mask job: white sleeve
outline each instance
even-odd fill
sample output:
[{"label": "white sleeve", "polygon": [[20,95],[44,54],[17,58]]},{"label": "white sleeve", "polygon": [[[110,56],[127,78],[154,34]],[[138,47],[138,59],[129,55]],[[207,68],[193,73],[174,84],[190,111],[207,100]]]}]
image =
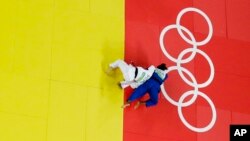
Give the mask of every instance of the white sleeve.
[{"label": "white sleeve", "polygon": [[151,65],[148,69],[149,73],[152,75],[155,69],[155,66]]}]

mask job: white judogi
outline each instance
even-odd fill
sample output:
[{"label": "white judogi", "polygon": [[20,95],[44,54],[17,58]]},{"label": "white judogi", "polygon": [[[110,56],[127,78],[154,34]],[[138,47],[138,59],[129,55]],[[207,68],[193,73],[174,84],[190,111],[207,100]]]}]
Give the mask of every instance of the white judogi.
[{"label": "white judogi", "polygon": [[135,79],[135,73],[136,67],[130,64],[129,65],[125,62],[122,60],[118,60],[110,64],[111,69],[112,68],[116,68],[119,67],[123,75],[124,79],[125,80],[120,82],[122,87],[123,88],[127,88],[125,87],[131,86],[132,89],[136,88],[142,84],[149,79],[152,75],[155,69],[155,67],[154,66],[150,66],[148,69],[148,70],[141,67],[137,67],[137,75]]}]

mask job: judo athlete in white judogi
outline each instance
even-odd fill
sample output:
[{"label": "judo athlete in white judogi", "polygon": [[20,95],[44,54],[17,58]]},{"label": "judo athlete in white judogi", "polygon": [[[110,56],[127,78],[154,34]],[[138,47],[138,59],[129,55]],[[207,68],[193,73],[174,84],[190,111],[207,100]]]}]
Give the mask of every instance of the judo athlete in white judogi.
[{"label": "judo athlete in white judogi", "polygon": [[128,64],[124,61],[119,59],[115,61],[109,65],[109,69],[107,71],[108,74],[113,70],[117,68],[119,68],[121,71],[123,75],[124,79],[124,81],[122,81],[121,80],[120,85],[123,89],[129,86],[134,89],[138,87],[150,78],[154,72],[155,68],[152,64],[148,69],[144,69],[144,68],[138,66],[134,66],[130,64]]}]

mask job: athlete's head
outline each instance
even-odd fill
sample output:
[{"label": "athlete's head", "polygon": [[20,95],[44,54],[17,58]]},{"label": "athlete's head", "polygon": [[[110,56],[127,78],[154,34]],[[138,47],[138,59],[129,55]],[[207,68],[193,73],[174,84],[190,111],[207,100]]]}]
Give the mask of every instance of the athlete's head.
[{"label": "athlete's head", "polygon": [[163,71],[168,69],[165,63],[163,63],[157,66],[158,69],[163,70]]}]

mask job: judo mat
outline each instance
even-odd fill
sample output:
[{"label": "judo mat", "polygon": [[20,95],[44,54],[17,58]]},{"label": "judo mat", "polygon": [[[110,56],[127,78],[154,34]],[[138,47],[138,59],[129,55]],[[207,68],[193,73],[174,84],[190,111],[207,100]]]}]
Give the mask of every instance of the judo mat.
[{"label": "judo mat", "polygon": [[[249,96],[250,86],[250,38],[249,34],[250,30],[250,2],[246,0],[237,1],[233,0],[153,0],[35,0],[11,0],[1,2],[0,9],[0,112],[0,141],[7,141],[209,141],[229,141],[229,124],[250,124]],[[130,95],[133,90],[128,88],[123,91],[117,86],[117,82],[122,79],[120,72],[116,70],[110,77],[105,74],[108,64],[117,59],[123,59],[136,65],[146,67],[164,62],[169,68],[169,77],[163,85],[165,92],[161,92],[157,106],[147,108],[143,106],[136,110],[133,109],[134,103],[124,110],[120,108],[125,99]],[[147,95],[143,99],[148,99]]]}]

